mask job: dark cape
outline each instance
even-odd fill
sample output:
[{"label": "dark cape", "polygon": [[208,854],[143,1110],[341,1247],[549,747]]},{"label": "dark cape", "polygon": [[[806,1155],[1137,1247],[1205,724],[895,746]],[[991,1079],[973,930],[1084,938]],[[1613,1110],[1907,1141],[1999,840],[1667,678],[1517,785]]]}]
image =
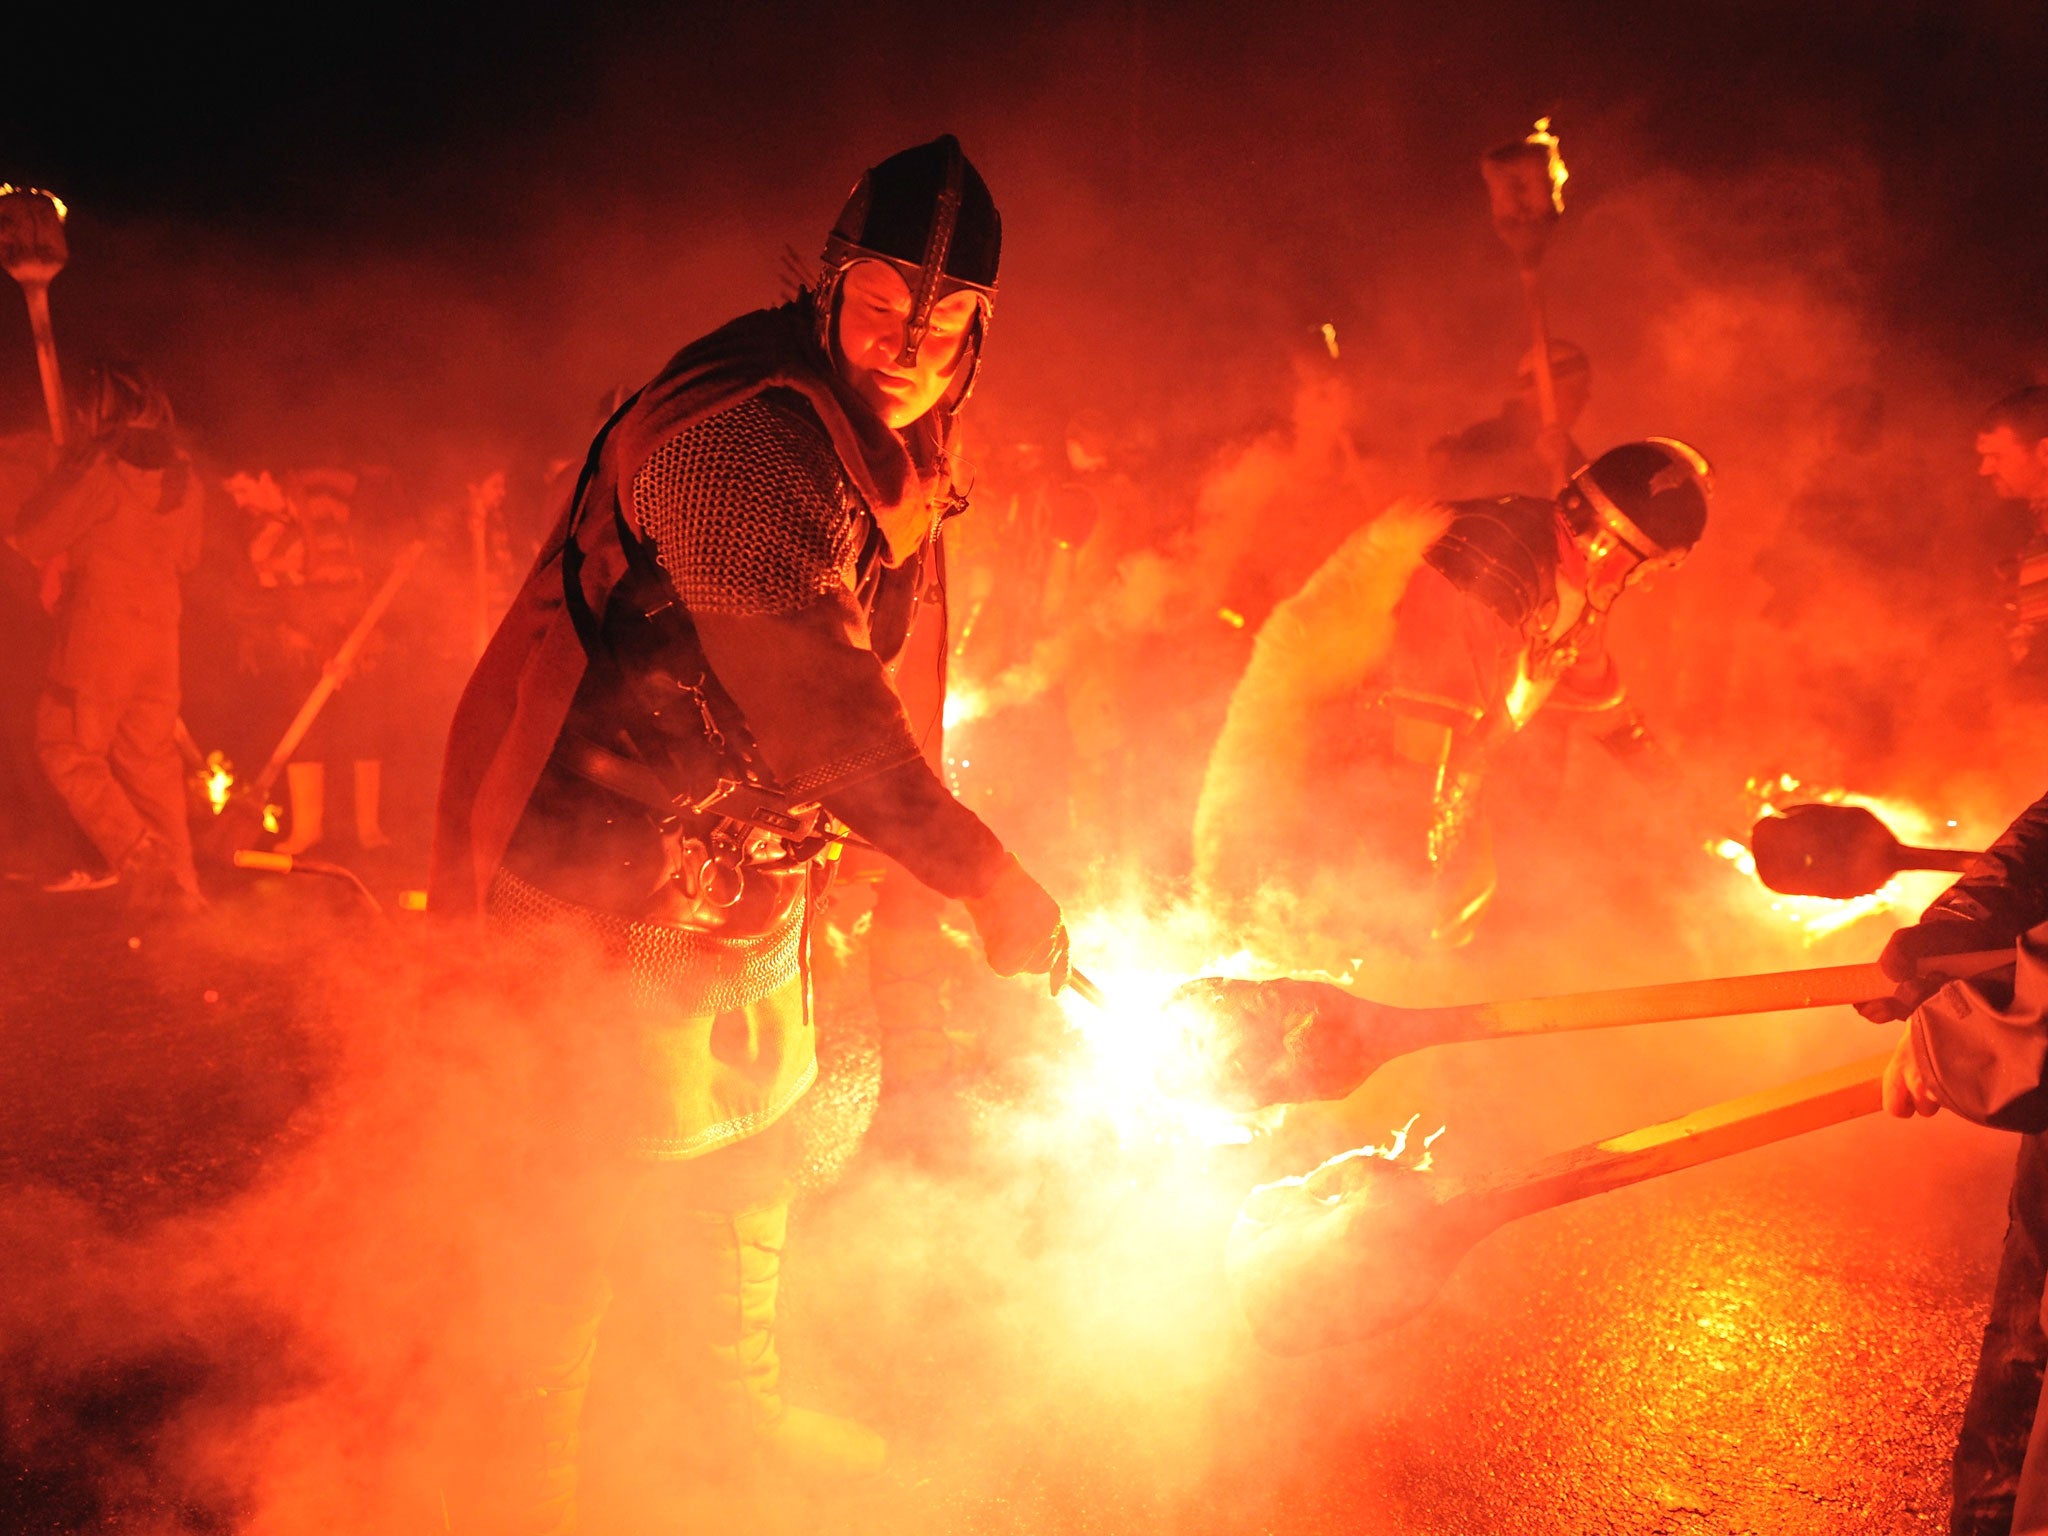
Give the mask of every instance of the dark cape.
[{"label": "dark cape", "polygon": [[921,548],[933,525],[932,502],[940,488],[945,413],[937,410],[900,433],[882,424],[839,382],[813,340],[809,303],[803,299],[744,316],[684,348],[614,418],[569,505],[564,507],[528,576],[471,676],[452,721],[439,794],[429,885],[431,910],[445,914],[476,914],[565,722],[589,661],[564,589],[564,551],[573,525],[582,591],[591,613],[600,615],[628,568],[618,524],[641,538],[630,495],[624,493],[654,451],[679,433],[770,388],[793,391],[804,399],[825,429],[852,485],[869,507],[887,545],[886,564],[897,565]]}]

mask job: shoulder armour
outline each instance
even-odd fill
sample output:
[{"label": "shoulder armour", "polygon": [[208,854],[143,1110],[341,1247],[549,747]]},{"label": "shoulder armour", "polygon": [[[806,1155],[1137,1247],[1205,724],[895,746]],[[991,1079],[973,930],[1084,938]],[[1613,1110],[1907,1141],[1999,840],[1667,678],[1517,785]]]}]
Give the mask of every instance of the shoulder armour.
[{"label": "shoulder armour", "polygon": [[773,390],[750,398],[675,435],[652,452],[633,478],[633,504],[638,526],[687,609],[704,613],[755,614],[791,612],[842,586],[850,586],[867,532],[866,509],[850,485],[823,425],[799,396]]},{"label": "shoulder armour", "polygon": [[1556,511],[1552,502],[1530,497],[1505,497],[1496,500],[1451,502],[1452,522],[1425,556],[1426,562],[1460,590],[1491,609],[1508,625],[1519,628],[1554,597],[1557,560]]}]

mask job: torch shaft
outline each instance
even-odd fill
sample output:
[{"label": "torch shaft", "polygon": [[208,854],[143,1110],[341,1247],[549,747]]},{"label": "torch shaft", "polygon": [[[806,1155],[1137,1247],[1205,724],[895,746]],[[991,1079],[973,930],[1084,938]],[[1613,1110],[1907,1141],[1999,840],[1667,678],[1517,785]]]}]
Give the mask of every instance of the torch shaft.
[{"label": "torch shaft", "polygon": [[1545,431],[1541,451],[1554,480],[1553,490],[1561,490],[1567,482],[1569,470],[1556,446],[1555,435],[1560,422],[1547,319],[1542,296],[1539,269],[1534,263],[1520,265],[1519,271],[1532,338],[1533,376],[1536,385],[1540,418]]},{"label": "torch shaft", "polygon": [[1926,870],[1960,872],[1967,870],[1972,860],[1980,856],[1977,852],[1963,849],[1938,849],[1901,845],[1893,856],[1894,868],[1898,870]]},{"label": "torch shaft", "polygon": [[34,340],[42,389],[53,442],[61,449],[66,443],[66,414],[62,381],[48,299],[48,283],[43,281],[22,280],[21,284],[27,304]]},{"label": "torch shaft", "polygon": [[1878,1111],[1881,1106],[1881,1081],[1889,1052],[1708,1107],[1674,1119],[1561,1153],[1518,1175],[1485,1182],[1457,1199],[1476,1203],[1502,1222],[1725,1157]]},{"label": "torch shaft", "polygon": [[347,637],[339,647],[283,735],[267,763],[249,788],[252,795],[266,795],[334,692],[345,682],[364,643],[425,551],[425,541],[415,541],[401,550],[386,578]]},{"label": "torch shaft", "polygon": [[[1876,963],[1871,963],[1615,989],[1545,998],[1511,1000],[1413,1011],[1435,1042],[1527,1035],[1853,1004],[1888,996],[1897,986]],[[1935,957],[1927,965],[1928,974],[1968,978],[2014,963],[2012,949]]]}]

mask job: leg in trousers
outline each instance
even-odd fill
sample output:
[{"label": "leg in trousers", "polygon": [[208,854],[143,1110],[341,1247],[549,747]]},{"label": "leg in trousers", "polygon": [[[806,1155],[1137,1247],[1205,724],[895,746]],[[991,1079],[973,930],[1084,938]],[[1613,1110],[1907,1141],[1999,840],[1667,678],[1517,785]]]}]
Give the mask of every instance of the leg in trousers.
[{"label": "leg in trousers", "polygon": [[1955,1453],[1950,1536],[2006,1536],[2013,1522],[2014,1502],[2048,1362],[2048,1339],[2041,1324],[2044,1284],[2048,1284],[2048,1141],[2039,1135],[2022,1136],[2009,1203],[2009,1221],[1989,1318]]},{"label": "leg in trousers", "polygon": [[79,826],[93,842],[110,867],[118,869],[146,832],[146,823],[112,772],[110,761],[118,702],[51,684],[38,702],[36,718],[36,753],[44,772]]},{"label": "leg in trousers", "polygon": [[134,679],[134,688],[115,726],[111,747],[111,767],[138,813],[169,850],[171,871],[180,890],[197,893],[182,760],[175,739],[181,704],[175,632],[153,638],[157,642]]}]

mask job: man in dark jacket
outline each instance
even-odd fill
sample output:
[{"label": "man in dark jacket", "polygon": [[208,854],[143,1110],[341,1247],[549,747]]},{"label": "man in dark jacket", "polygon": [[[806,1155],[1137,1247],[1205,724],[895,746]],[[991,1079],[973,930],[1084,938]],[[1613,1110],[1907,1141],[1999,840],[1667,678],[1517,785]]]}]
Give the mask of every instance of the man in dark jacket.
[{"label": "man in dark jacket", "polygon": [[[937,721],[910,719],[890,673],[913,621],[943,600],[942,523],[965,506],[952,484],[949,444],[992,322],[1001,225],[988,189],[950,136],[896,155],[864,175],[833,228],[817,285],[790,304],[745,316],[685,349],[613,416],[592,447],[570,506],[470,681],[452,729],[437,821],[432,907],[489,916],[501,930],[584,934],[632,979],[645,1065],[627,1130],[637,1192],[620,1223],[660,1223],[702,1251],[692,1295],[675,1299],[700,1377],[723,1384],[757,1451],[779,1464],[850,1473],[880,1465],[881,1441],[859,1426],[782,1405],[773,1346],[776,1272],[788,1207],[784,1117],[816,1076],[804,959],[825,854],[851,836],[880,850],[938,893],[965,901],[995,971],[1066,977],[1066,938],[1058,906],[931,770],[920,742]],[[573,1439],[605,1295],[603,1252],[589,1254],[529,1384],[543,1466],[527,1528],[564,1529],[573,1519]]]},{"label": "man in dark jacket", "polygon": [[[1954,1457],[1953,1536],[2001,1536],[2015,1528],[2014,1511],[2048,1358],[2041,1317],[2048,1264],[2048,1086],[2048,920],[2048,796],[2030,806],[1916,924],[1894,933],[1881,958],[1888,975],[1901,982],[1897,995],[1862,1007],[1874,1021],[1911,1017],[1885,1080],[1886,1105],[1895,1115],[1932,1114],[1942,1106],[1989,1127],[2022,1132],[2009,1203],[2009,1222],[1986,1330]],[[2016,947],[2016,977],[1939,983],[1917,979],[1918,963],[1932,956]],[[2048,1454],[2029,1466],[2029,1480],[2048,1482]]]}]

